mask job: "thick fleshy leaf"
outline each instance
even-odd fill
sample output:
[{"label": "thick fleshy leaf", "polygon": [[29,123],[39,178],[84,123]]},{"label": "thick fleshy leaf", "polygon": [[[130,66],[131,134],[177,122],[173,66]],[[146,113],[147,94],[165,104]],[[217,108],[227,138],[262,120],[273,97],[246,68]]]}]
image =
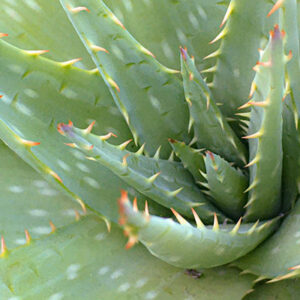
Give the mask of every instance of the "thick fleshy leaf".
[{"label": "thick fleshy leaf", "polygon": [[83,67],[93,69],[94,65],[85,48],[82,44],[75,31],[60,5],[59,0],[43,1],[45,0],[23,0],[21,6],[19,1],[5,0],[1,2],[0,9],[1,18],[0,23],[1,32],[9,33],[8,41],[18,47],[29,50],[49,50],[46,56],[58,61],[67,61],[76,58],[82,58],[82,61],[76,64]]},{"label": "thick fleshy leaf", "polygon": [[130,236],[127,247],[133,246],[136,241],[141,241],[148,249],[152,254],[173,265],[184,268],[209,268],[226,264],[246,254],[255,248],[276,230],[279,222],[278,218],[266,222],[241,225],[241,220],[235,225],[219,225],[216,216],[213,226],[205,226],[201,221],[198,215],[194,212],[197,227],[193,226],[188,222],[174,210],[172,210],[179,223],[175,223],[172,219],[167,219],[139,212],[132,208],[126,192],[123,191],[119,201],[121,217],[120,222],[124,227],[126,235]]},{"label": "thick fleshy leaf", "polygon": [[139,153],[133,153],[125,150],[127,142],[118,146],[111,145],[96,135],[92,134],[88,131],[76,128],[71,124],[67,124],[60,123],[57,129],[74,143],[75,148],[79,148],[88,158],[108,168],[123,180],[143,194],[162,205],[169,208],[172,207],[188,217],[193,218],[191,207],[200,215],[204,222],[212,222],[214,213],[220,214],[220,219],[224,219],[224,216],[212,205],[208,201],[197,186],[188,172],[183,167],[180,163],[166,160],[162,160],[157,157],[148,157],[144,156]]},{"label": "thick fleshy leaf", "polygon": [[214,0],[179,0],[175,1],[171,0],[153,0],[149,1],[133,0],[105,0],[104,2],[109,6],[133,36],[153,53],[154,53],[158,60],[170,67],[176,69],[180,68],[179,46],[186,46],[194,56],[198,58],[197,63],[201,70],[209,67],[214,63],[214,59],[208,60],[201,60],[206,56],[217,49],[217,44],[208,44],[218,31],[229,0],[224,1]]},{"label": "thick fleshy leaf", "polygon": [[[81,199],[97,211],[116,221],[118,214],[115,202],[121,188],[128,188],[135,195],[135,191],[119,179],[111,172],[105,168],[96,168],[92,163],[87,161],[83,162],[84,158],[76,149],[68,149],[63,143],[68,141],[62,138],[55,128],[57,120],[67,119],[77,120],[78,124],[85,126],[92,120],[96,120],[95,130],[101,134],[105,134],[111,131],[118,135],[117,142],[131,137],[128,127],[117,110],[113,105],[110,99],[102,98],[101,81],[98,82],[98,75],[93,73],[50,61],[35,54],[26,52],[11,46],[0,40],[1,57],[0,62],[2,71],[0,77],[0,92],[3,96],[0,103],[0,126],[1,138],[19,155],[52,182],[62,188],[74,199]],[[27,140],[42,144],[31,149],[33,144]],[[64,184],[60,183],[62,178]],[[98,182],[101,177],[101,184]],[[140,199],[144,197],[140,194]]]},{"label": "thick fleshy leaf", "polygon": [[237,266],[254,274],[268,278],[274,278],[278,280],[287,278],[300,277],[300,202],[299,199],[293,210],[285,219],[276,233],[260,246],[252,252],[234,263]]},{"label": "thick fleshy leaf", "polygon": [[240,170],[233,167],[226,161],[219,156],[212,153],[208,152],[205,159],[206,171],[207,185],[209,189],[209,193],[212,197],[213,203],[230,218],[237,220],[241,217],[244,211],[244,206],[247,199],[247,194],[243,192],[247,189],[248,179]]},{"label": "thick fleshy leaf", "polygon": [[111,131],[118,136],[120,140],[129,139],[131,135],[126,123],[114,103],[106,86],[102,80],[98,72],[85,71],[72,66],[72,62],[60,63],[52,61],[36,54],[24,51],[0,40],[0,65],[2,71],[0,75],[0,94],[4,96],[1,101],[14,107],[28,117],[33,116],[49,126],[52,122],[73,120],[85,126],[89,125],[92,120],[97,120],[95,131],[101,134],[106,134]]},{"label": "thick fleshy leaf", "polygon": [[7,253],[4,257],[0,258],[0,299],[7,299],[11,297],[20,297],[25,300],[34,299],[100,299],[146,299],[212,299],[240,300],[244,293],[252,287],[253,275],[239,275],[239,271],[231,268],[218,268],[201,271],[187,271],[173,267],[151,256],[143,246],[139,245],[129,251],[124,250],[124,238],[120,230],[113,225],[110,233],[108,233],[105,223],[95,216],[87,216],[73,224],[58,229],[53,233],[39,240],[34,240],[29,244]]},{"label": "thick fleshy leaf", "polygon": [[201,173],[201,172],[205,172],[205,168],[204,157],[200,150],[191,147],[187,145],[183,142],[175,141],[177,140],[169,139],[170,143],[175,153],[180,159],[183,165],[193,176],[195,181],[200,182],[206,181],[205,180],[205,179]]},{"label": "thick fleshy leaf", "polygon": [[226,117],[234,117],[238,107],[247,99],[251,83],[254,77],[254,73],[252,69],[259,57],[258,48],[261,47],[261,40],[264,35],[271,27],[267,28],[263,25],[267,22],[267,14],[272,5],[266,0],[259,0],[245,1],[231,0],[224,18],[223,27],[212,42],[222,40],[216,53],[217,61],[216,65],[207,71],[213,72],[213,77],[212,92],[217,102],[224,104],[219,107]]},{"label": "thick fleshy leaf", "polygon": [[287,0],[282,3],[282,25],[286,33],[286,37],[284,41],[285,50],[286,54],[291,54],[287,63],[287,72],[286,76],[287,88],[285,93],[288,94],[285,100],[283,114],[283,186],[283,207],[284,211],[290,210],[294,205],[298,192],[298,188],[300,180],[300,165],[299,160],[300,152],[300,143],[298,130],[300,106],[300,90],[299,79],[300,75],[299,46],[299,34],[297,14],[297,7],[300,8],[299,3],[293,0]]},{"label": "thick fleshy leaf", "polygon": [[17,247],[18,245],[26,243],[25,232],[26,228],[33,239],[40,236],[52,232],[48,221],[52,221],[55,226],[61,226],[75,221],[76,211],[83,213],[80,205],[76,203],[48,184],[42,177],[23,161],[6,146],[0,141],[0,235],[5,238],[6,244],[9,248]]},{"label": "thick fleshy leaf", "polygon": [[270,33],[270,40],[268,45],[262,53],[260,61],[255,68],[257,72],[252,85],[253,96],[243,107],[251,106],[251,115],[248,135],[244,138],[249,140],[249,147],[250,155],[247,167],[250,167],[250,184],[247,190],[249,193],[245,218],[250,221],[254,221],[258,219],[267,219],[275,216],[279,213],[281,205],[281,183],[282,161],[283,152],[282,149],[282,101],[284,93],[285,58],[283,50],[283,42],[284,34],[277,25]]},{"label": "thick fleshy leaf", "polygon": [[[188,109],[184,99],[182,84],[176,71],[168,69],[157,61],[152,53],[135,40],[110,10],[99,0],[60,0],[67,14],[98,68],[100,73],[107,84],[115,101],[132,131],[136,143],[141,144],[146,143],[145,150],[152,156],[160,145],[162,157],[166,158],[170,154],[171,148],[168,142],[168,137],[185,141],[189,140],[187,131],[188,125]],[[86,7],[88,10],[78,12],[75,7]]]},{"label": "thick fleshy leaf", "polygon": [[238,138],[229,125],[216,104],[210,90],[198,71],[192,59],[188,55],[186,50],[181,49],[182,56],[181,59],[181,70],[183,79],[185,98],[189,105],[190,117],[190,121],[189,128],[193,127],[197,144],[199,148],[204,148],[220,155],[227,160],[235,163],[240,166],[245,166],[247,159],[247,151],[245,147]]},{"label": "thick fleshy leaf", "polygon": [[297,300],[299,299],[300,291],[300,279],[295,279],[297,280],[287,280],[280,282],[269,284],[264,284],[257,287],[255,287],[254,291],[246,296],[243,300],[273,300],[277,299],[292,300]]}]

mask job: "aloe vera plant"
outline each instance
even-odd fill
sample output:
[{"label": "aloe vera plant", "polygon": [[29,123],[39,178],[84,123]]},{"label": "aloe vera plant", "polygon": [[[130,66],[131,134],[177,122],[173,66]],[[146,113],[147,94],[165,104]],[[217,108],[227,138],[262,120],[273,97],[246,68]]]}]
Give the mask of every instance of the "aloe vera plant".
[{"label": "aloe vera plant", "polygon": [[50,0],[7,1],[0,3],[0,96],[0,177],[0,231],[1,237],[0,272],[0,299],[279,299],[300,299],[300,201],[298,201],[300,177],[300,141],[299,137],[300,85],[298,0],[280,0],[272,2],[265,0]]}]

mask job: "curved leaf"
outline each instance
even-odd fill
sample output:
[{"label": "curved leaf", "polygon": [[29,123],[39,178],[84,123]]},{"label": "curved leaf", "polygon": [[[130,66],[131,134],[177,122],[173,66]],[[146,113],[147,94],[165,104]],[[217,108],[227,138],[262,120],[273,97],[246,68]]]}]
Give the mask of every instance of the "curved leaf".
[{"label": "curved leaf", "polygon": [[244,300],[273,300],[275,299],[296,300],[299,298],[300,292],[300,279],[296,279],[298,280],[286,280],[281,282],[270,284],[266,284],[256,287],[255,287],[254,291],[245,297]]},{"label": "curved leaf", "polygon": [[89,56],[64,12],[58,0],[45,1],[43,0],[23,0],[22,5],[17,1],[2,1],[0,8],[0,12],[1,16],[0,23],[1,32],[9,34],[7,40],[12,44],[18,47],[29,50],[40,50],[38,49],[49,50],[47,57],[60,61],[67,61],[76,58],[82,58],[81,62],[76,65],[90,69],[96,67]]},{"label": "curved leaf", "polygon": [[[13,150],[47,179],[61,188],[71,197],[84,202],[97,211],[116,221],[118,216],[117,208],[114,201],[118,196],[120,188],[128,188],[133,194],[137,193],[106,168],[96,168],[90,161],[82,162],[82,155],[75,149],[70,149],[66,152],[64,142],[68,141],[62,138],[55,128],[57,119],[76,120],[84,127],[92,119],[98,121],[94,129],[101,134],[111,131],[119,135],[120,140],[131,137],[127,126],[116,107],[112,106],[111,100],[106,98],[102,99],[101,81],[99,81],[99,75],[48,60],[37,55],[16,48],[0,40],[0,66],[3,71],[0,75],[0,92],[3,96],[0,103],[0,127],[1,137]],[[26,141],[32,141],[42,144],[31,149],[32,145]],[[144,198],[140,193],[138,198]],[[101,177],[101,184],[98,182]]]},{"label": "curved leaf", "polygon": [[201,173],[201,172],[205,172],[205,166],[203,153],[202,155],[199,150],[192,148],[184,143],[185,142],[179,142],[175,140],[171,139],[170,138],[170,143],[175,153],[180,159],[183,164],[183,165],[193,176],[195,181],[201,182],[206,180],[205,179]]},{"label": "curved leaf", "polygon": [[[167,158],[171,150],[168,141],[168,137],[185,141],[189,139],[187,131],[188,123],[188,109],[184,100],[183,89],[176,71],[168,69],[159,63],[155,58],[152,53],[136,41],[106,6],[103,1],[71,0],[60,0],[67,14],[98,68],[113,97],[129,126],[133,134],[136,143],[142,144],[146,142],[145,149],[153,156],[158,147],[162,146],[162,157]],[[77,12],[75,7],[87,7],[84,11]],[[101,31],[96,30],[101,27]]]},{"label": "curved leaf", "polygon": [[253,97],[243,106],[251,106],[251,113],[249,131],[249,135],[243,138],[249,139],[250,158],[247,167],[250,167],[250,186],[248,187],[249,195],[245,217],[246,220],[253,221],[258,219],[266,219],[274,217],[279,213],[281,205],[281,192],[282,152],[282,101],[284,93],[285,59],[283,49],[283,39],[284,35],[276,25],[270,35],[270,42],[262,54],[261,60],[256,66],[257,74],[252,85],[253,89]]},{"label": "curved leaf", "polygon": [[184,86],[186,100],[189,104],[190,118],[190,129],[193,125],[195,136],[197,139],[197,143],[200,148],[204,148],[222,156],[227,160],[235,163],[240,166],[243,166],[247,160],[247,150],[235,134],[223,116],[220,110],[216,104],[208,87],[196,68],[194,63],[185,50],[181,49],[182,56],[181,59],[181,68]]},{"label": "curved leaf", "polygon": [[300,277],[300,209],[300,201],[298,200],[292,212],[285,219],[276,233],[260,246],[252,252],[234,263],[238,267],[260,276],[268,278],[283,279],[287,278]]},{"label": "curved leaf", "polygon": [[209,152],[206,156],[205,160],[207,184],[209,189],[209,193],[213,198],[212,200],[215,205],[229,217],[236,220],[240,218],[244,211],[244,206],[247,200],[245,191],[248,183],[248,179],[240,170],[233,167],[226,161],[219,156]]},{"label": "curved leaf", "polygon": [[81,207],[70,199],[51,186],[36,172],[0,141],[0,235],[4,237],[7,245],[10,248],[26,243],[25,232],[26,228],[34,239],[52,231],[48,221],[52,221],[55,226],[61,226],[75,221],[76,211],[81,213]]},{"label": "curved leaf", "polygon": [[60,123],[58,130],[65,135],[75,144],[74,147],[80,149],[89,159],[97,162],[114,172],[117,176],[142,193],[165,207],[172,207],[189,218],[193,216],[191,208],[194,208],[205,222],[212,221],[214,213],[218,212],[223,220],[223,215],[214,207],[208,202],[198,187],[194,184],[190,175],[182,166],[180,163],[154,158],[146,157],[138,153],[132,153],[124,149],[128,142],[118,146],[111,145],[97,136],[92,134],[88,131],[75,128],[72,124],[67,125]]},{"label": "curved leaf", "polygon": [[219,268],[197,272],[187,272],[164,263],[152,256],[140,245],[129,251],[123,249],[124,241],[121,232],[117,227],[112,226],[112,232],[108,233],[105,225],[98,217],[88,216],[73,224],[58,229],[48,236],[39,240],[34,240],[28,245],[13,250],[0,260],[0,299],[7,299],[11,297],[20,297],[25,300],[34,299],[100,299],[110,300],[119,299],[129,300],[148,299],[203,299],[207,300],[218,299],[239,300],[245,292],[251,288],[253,277],[249,275],[240,276],[238,270],[227,268]]},{"label": "curved leaf", "polygon": [[129,237],[128,247],[132,246],[137,240],[141,241],[148,249],[152,254],[169,263],[178,267],[187,268],[209,268],[226,264],[246,254],[255,248],[272,233],[276,230],[279,222],[278,218],[267,222],[241,225],[240,221],[235,225],[224,225],[220,226],[216,217],[213,226],[205,226],[195,212],[195,219],[198,227],[194,227],[190,224],[174,210],[173,211],[180,224],[176,223],[171,219],[167,219],[154,216],[149,216],[146,212],[143,214],[133,209],[127,197],[127,193],[123,192],[119,202],[121,215],[120,223],[124,226],[125,232]]},{"label": "curved leaf", "polygon": [[180,63],[178,50],[180,46],[186,46],[195,57],[199,58],[197,62],[199,69],[205,69],[215,63],[213,59],[204,61],[201,59],[217,49],[217,44],[208,44],[214,37],[219,28],[229,2],[229,0],[224,1],[214,0],[179,0],[175,1],[171,0],[153,0],[149,1],[131,0],[105,0],[105,2],[139,42],[155,54],[158,60],[168,66],[176,69],[180,68]]}]

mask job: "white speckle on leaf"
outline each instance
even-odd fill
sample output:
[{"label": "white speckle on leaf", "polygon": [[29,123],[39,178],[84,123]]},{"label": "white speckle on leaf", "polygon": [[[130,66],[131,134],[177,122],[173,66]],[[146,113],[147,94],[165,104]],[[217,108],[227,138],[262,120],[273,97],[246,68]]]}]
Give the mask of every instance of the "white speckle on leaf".
[{"label": "white speckle on leaf", "polygon": [[162,49],[163,51],[165,56],[169,58],[173,58],[174,57],[171,47],[169,45],[167,40],[165,40],[161,43]]},{"label": "white speckle on leaf", "polygon": [[63,161],[59,159],[58,158],[57,162],[60,167],[64,170],[66,171],[70,171],[71,169],[68,164],[67,164]]},{"label": "white speckle on leaf", "polygon": [[22,17],[13,9],[9,7],[4,7],[4,10],[6,13],[8,15],[13,19],[18,22],[22,22]]},{"label": "white speckle on leaf", "polygon": [[95,238],[95,239],[99,241],[104,239],[108,236],[107,235],[106,233],[100,233],[96,235]]},{"label": "white speckle on leaf", "polygon": [[39,96],[37,92],[31,89],[28,88],[23,90],[24,94],[31,98],[38,98],[38,96]]},{"label": "white speckle on leaf", "polygon": [[73,209],[67,209],[63,211],[62,210],[62,214],[66,216],[75,217],[76,215],[75,210]]},{"label": "white speckle on leaf", "polygon": [[22,193],[24,190],[24,188],[19,186],[13,185],[14,186],[10,186],[8,187],[9,191],[13,192],[14,193]]},{"label": "white speckle on leaf", "polygon": [[71,264],[67,269],[66,274],[67,272],[67,279],[69,280],[73,280],[78,277],[78,272],[80,268],[80,265],[78,264]]},{"label": "white speckle on leaf", "polygon": [[47,215],[49,213],[45,210],[41,209],[33,209],[29,211],[29,214],[36,217],[42,217]]},{"label": "white speckle on leaf", "polygon": [[88,172],[86,173],[90,172],[90,169],[84,164],[80,162],[77,162],[76,164],[77,168],[84,172]]},{"label": "white speckle on leaf", "polygon": [[51,228],[50,226],[46,227],[47,226],[37,226],[39,227],[34,227],[31,231],[37,234],[41,235],[45,234],[49,234],[51,232]]},{"label": "white speckle on leaf", "polygon": [[43,188],[48,187],[48,183],[46,181],[40,180],[34,180],[33,183],[33,185],[37,186],[35,187]]},{"label": "white speckle on leaf", "polygon": [[91,186],[92,187],[96,189],[99,189],[100,187],[99,183],[93,178],[89,177],[88,178],[87,176],[83,178],[85,182]]},{"label": "white speckle on leaf", "polygon": [[12,64],[7,67],[11,70],[9,71],[11,71],[15,73],[20,75],[23,74],[24,71],[21,66]]},{"label": "white speckle on leaf", "polygon": [[40,6],[35,0],[26,0],[26,1],[25,3],[31,8],[36,11],[41,11],[42,8]]},{"label": "white speckle on leaf", "polygon": [[155,291],[150,291],[145,294],[145,299],[152,299],[156,298],[156,297],[158,293]]},{"label": "white speckle on leaf", "polygon": [[182,31],[181,29],[177,28],[176,31],[177,36],[180,42],[183,43],[187,43],[187,40],[185,35]]},{"label": "white speckle on leaf", "polygon": [[85,155],[79,151],[77,150],[71,149],[72,153],[72,155],[76,158],[80,160],[85,160]]},{"label": "white speckle on leaf", "polygon": [[104,275],[108,272],[110,268],[107,266],[103,266],[105,267],[101,267],[98,272],[99,275]]},{"label": "white speckle on leaf", "polygon": [[129,12],[131,12],[133,8],[132,5],[133,4],[129,1],[124,1],[123,3],[125,7],[125,9]]},{"label": "white speckle on leaf", "polygon": [[19,111],[28,116],[29,116],[33,115],[32,111],[27,107],[24,105],[20,103],[17,103],[17,107]]},{"label": "white speckle on leaf", "polygon": [[127,282],[122,284],[121,284],[118,289],[119,292],[125,292],[130,288],[130,284]]},{"label": "white speckle on leaf", "polygon": [[117,270],[111,274],[111,279],[116,279],[123,275],[123,271],[121,270]]},{"label": "white speckle on leaf", "polygon": [[47,299],[50,300],[59,300],[63,299],[63,294],[61,293],[56,293],[52,295]]},{"label": "white speckle on leaf", "polygon": [[77,93],[73,90],[69,88],[66,88],[62,90],[61,94],[70,99],[73,99],[77,97]]},{"label": "white speckle on leaf", "polygon": [[40,190],[39,189],[39,193],[42,195],[47,196],[55,196],[59,193],[55,190],[50,188],[45,188]]},{"label": "white speckle on leaf", "polygon": [[203,9],[199,4],[197,7],[197,9],[198,13],[201,18],[205,20],[207,19],[207,15]]},{"label": "white speckle on leaf", "polygon": [[191,12],[189,12],[188,17],[192,25],[195,29],[199,28],[199,23],[195,15]]},{"label": "white speckle on leaf", "polygon": [[136,288],[141,288],[142,287],[147,283],[148,279],[146,278],[142,278],[138,280],[135,285]]},{"label": "white speckle on leaf", "polygon": [[21,239],[17,239],[13,242],[18,245],[22,245],[26,244],[26,239],[20,238]]}]

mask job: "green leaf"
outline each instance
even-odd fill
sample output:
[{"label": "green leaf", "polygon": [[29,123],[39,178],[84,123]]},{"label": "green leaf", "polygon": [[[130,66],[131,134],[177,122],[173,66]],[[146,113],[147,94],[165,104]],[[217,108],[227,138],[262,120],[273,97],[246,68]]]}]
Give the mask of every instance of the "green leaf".
[{"label": "green leaf", "polygon": [[240,218],[244,211],[244,206],[247,200],[245,191],[248,183],[248,179],[240,170],[233,167],[226,161],[219,156],[209,152],[207,154],[205,159],[207,184],[208,184],[209,192],[212,197],[212,202],[222,211],[229,217],[236,220]]},{"label": "green leaf", "polygon": [[255,288],[254,292],[251,293],[244,298],[242,299],[247,300],[273,300],[278,299],[278,300],[282,299],[287,300],[297,300],[299,299],[300,291],[300,279],[296,279],[298,280],[286,280],[281,282],[270,284],[266,284],[256,287]]},{"label": "green leaf", "polygon": [[73,224],[58,229],[48,236],[39,240],[34,240],[28,245],[13,250],[0,260],[0,295],[3,300],[9,297],[21,297],[25,300],[38,299],[99,299],[99,294],[102,299],[199,299],[207,300],[218,299],[239,300],[245,292],[251,288],[253,277],[249,275],[240,276],[238,270],[230,268],[217,268],[209,270],[191,271],[187,272],[164,263],[149,254],[143,246],[139,245],[127,252],[124,248],[125,241],[121,232],[116,226],[112,226],[112,232],[108,233],[105,224],[98,217],[88,216]]},{"label": "green leaf", "polygon": [[199,69],[205,69],[211,66],[216,61],[212,60],[203,60],[201,59],[217,49],[217,44],[208,44],[215,36],[226,10],[229,0],[224,1],[214,0],[206,1],[208,0],[153,0],[149,1],[131,0],[105,0],[104,2],[110,7],[115,14],[138,41],[155,54],[158,60],[167,66],[177,69],[180,68],[180,63],[178,50],[180,46],[186,46],[195,57],[199,58],[197,62]]},{"label": "green leaf", "polygon": [[202,153],[197,149],[195,149],[187,145],[183,142],[175,141],[177,140],[169,139],[170,143],[172,147],[175,152],[176,156],[178,156],[183,164],[183,165],[193,176],[195,181],[201,182],[205,181],[205,179],[201,173],[201,172],[205,172],[205,168],[204,157]]},{"label": "green leaf", "polygon": [[246,220],[253,221],[260,219],[266,219],[274,217],[279,214],[281,203],[281,192],[282,152],[282,99],[284,94],[284,90],[285,60],[283,49],[283,34],[276,25],[270,35],[270,42],[262,54],[261,60],[256,66],[257,74],[252,85],[254,96],[244,106],[251,106],[251,113],[249,129],[249,136],[243,137],[249,140],[250,157],[248,167],[250,167],[250,184],[248,188],[249,196],[245,217]]},{"label": "green leaf", "polygon": [[240,166],[244,166],[247,160],[247,150],[235,134],[223,116],[220,110],[216,104],[208,87],[196,68],[194,63],[185,50],[181,48],[181,68],[184,86],[186,100],[189,104],[190,118],[190,124],[189,129],[193,126],[195,135],[197,139],[197,143],[200,148],[204,148],[222,156],[227,160],[235,163]]},{"label": "green leaf", "polygon": [[18,47],[29,50],[49,50],[47,57],[60,61],[66,61],[77,58],[82,58],[82,61],[76,64],[79,66],[92,69],[95,66],[81,42],[71,24],[65,14],[58,0],[45,1],[43,0],[24,0],[21,5],[16,1],[5,1],[1,3],[0,10],[1,17],[0,22],[1,31],[9,34],[7,41]]},{"label": "green leaf", "polygon": [[7,245],[10,249],[26,242],[24,230],[27,229],[32,237],[37,238],[52,231],[48,221],[52,221],[56,226],[60,226],[74,222],[76,214],[75,211],[81,212],[80,206],[51,186],[36,172],[1,142],[0,143],[0,216],[1,223],[0,226],[0,235],[4,237]]},{"label": "green leaf", "polygon": [[[226,23],[213,41],[217,41],[221,39],[217,53],[217,61],[216,66],[207,71],[213,71],[213,77],[212,92],[217,102],[223,103],[220,108],[226,117],[233,117],[237,109],[247,98],[249,93],[249,89],[254,76],[252,69],[259,57],[258,48],[261,47],[261,39],[265,32],[264,25],[267,20],[267,13],[271,6],[269,2],[265,0],[240,1],[236,0],[231,0],[226,13],[228,18]],[[265,28],[266,32],[270,28]]]},{"label": "green leaf", "polygon": [[70,124],[68,125],[61,123],[58,130],[65,135],[91,160],[95,161],[114,172],[117,176],[123,180],[143,194],[164,206],[169,208],[172,207],[188,217],[193,217],[191,209],[192,207],[206,223],[213,220],[213,215],[216,211],[220,214],[221,220],[225,217],[213,206],[206,199],[192,179],[189,173],[183,167],[181,163],[156,158],[146,157],[138,153],[134,153],[124,150],[128,143],[126,142],[118,146],[111,145],[97,136],[92,134],[88,131],[79,129],[74,127]]},{"label": "green leaf", "polygon": [[49,125],[58,121],[67,121],[70,119],[77,122],[83,126],[88,126],[92,120],[98,121],[94,129],[101,134],[106,134],[111,131],[119,137],[116,142],[132,137],[131,136],[129,129],[114,103],[106,86],[102,80],[98,72],[82,70],[67,64],[59,63],[25,51],[0,40],[0,65],[2,71],[0,75],[0,93],[5,96],[1,101],[28,116],[33,116],[44,123]]},{"label": "green leaf", "polygon": [[[188,141],[187,129],[188,125],[188,109],[184,99],[182,85],[176,71],[168,69],[162,65],[154,58],[152,53],[136,41],[106,6],[102,1],[73,0],[69,1],[61,0],[67,14],[98,68],[104,80],[107,84],[115,101],[132,131],[136,143],[142,144],[146,142],[145,149],[152,156],[158,147],[162,146],[162,157],[166,158],[170,153],[171,149],[167,138],[171,138]],[[77,12],[71,8],[86,6],[88,10]]]},{"label": "green leaf", "polygon": [[[300,201],[298,200],[293,210],[285,219],[276,233],[252,252],[234,263],[237,266],[254,274],[268,278],[274,278],[278,280],[287,278],[300,277],[300,258],[299,254],[300,236]],[[289,269],[298,266],[298,269]]]},{"label": "green leaf", "polygon": [[194,227],[175,211],[173,211],[179,223],[175,223],[172,219],[168,219],[155,216],[150,216],[145,213],[141,213],[133,209],[128,199],[127,195],[124,191],[119,202],[121,217],[120,222],[124,227],[126,234],[129,235],[129,241],[127,247],[131,246],[138,240],[144,244],[152,254],[169,263],[175,266],[185,268],[209,268],[226,264],[248,253],[256,247],[276,230],[279,222],[278,218],[265,222],[252,224],[250,223],[241,225],[240,221],[235,225],[219,225],[216,216],[213,226],[205,226],[201,221],[195,212],[196,227]]},{"label": "green leaf", "polygon": [[[127,185],[106,168],[95,168],[93,163],[85,160],[84,156],[75,149],[69,149],[63,143],[68,141],[62,137],[54,127],[58,120],[66,120],[71,119],[85,126],[92,120],[96,120],[95,131],[101,134],[107,134],[110,130],[119,135],[116,142],[132,137],[126,124],[111,100],[106,98],[102,99],[102,92],[101,87],[106,88],[99,80],[99,75],[93,73],[57,63],[13,47],[0,40],[0,50],[2,54],[0,58],[0,66],[3,71],[0,75],[0,90],[3,97],[0,103],[0,136],[10,147],[48,180],[65,191],[70,196],[74,199],[79,199],[100,213],[105,215],[112,220],[117,221],[118,214],[114,199],[118,199],[120,188],[129,189],[134,196],[139,195],[140,199],[146,199]],[[42,143],[33,148],[22,140],[27,140]]]}]

